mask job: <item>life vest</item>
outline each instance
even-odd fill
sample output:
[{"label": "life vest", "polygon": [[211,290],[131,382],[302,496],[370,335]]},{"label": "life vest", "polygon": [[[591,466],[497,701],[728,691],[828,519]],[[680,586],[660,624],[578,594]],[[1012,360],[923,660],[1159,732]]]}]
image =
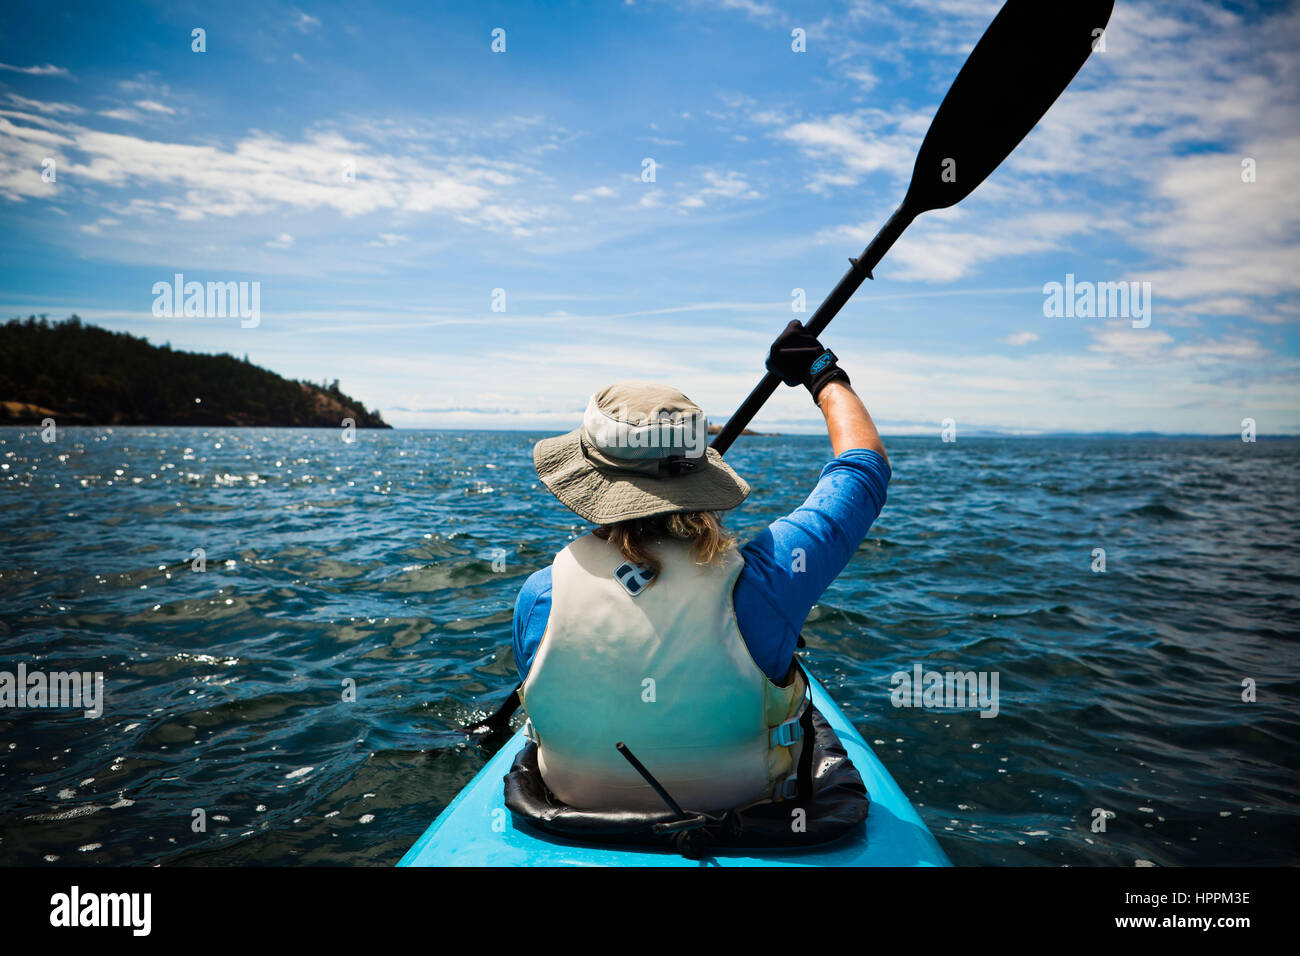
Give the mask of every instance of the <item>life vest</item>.
[{"label": "life vest", "polygon": [[662,811],[665,803],[615,748],[622,741],[682,807],[710,813],[796,797],[796,772],[803,745],[800,718],[806,705],[807,684],[800,671],[786,688],[771,682],[751,657],[737,625],[731,596],[744,561],[737,549],[729,549],[717,563],[703,566],[692,562],[689,542],[664,537],[648,545],[663,565],[654,581],[625,561],[615,546],[590,534],[563,548],[552,565],[552,603],[546,631],[520,692],[543,781],[562,803],[583,810]]}]

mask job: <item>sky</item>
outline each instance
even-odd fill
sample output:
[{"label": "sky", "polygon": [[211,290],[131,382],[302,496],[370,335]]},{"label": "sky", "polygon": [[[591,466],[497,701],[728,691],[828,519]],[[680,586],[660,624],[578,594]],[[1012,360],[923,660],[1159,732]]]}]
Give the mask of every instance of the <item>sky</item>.
[{"label": "sky", "polygon": [[[806,318],[901,201],[929,121],[957,71],[1001,4],[984,0],[638,0],[626,2],[53,3],[7,0],[0,14],[0,316],[70,315],[178,348],[236,354],[293,379],[333,380],[398,427],[571,429],[593,391],[614,380],[641,379],[673,384],[722,421],[761,378],[768,344],[791,318]],[[1260,435],[1300,433],[1300,11],[1297,4],[1119,0],[1104,42],[1044,120],[986,182],[957,207],[921,215],[824,335],[885,434],[938,434],[945,418],[973,432],[1128,431],[1234,434],[1252,417]],[[259,283],[259,319],[155,315],[155,286],[179,273],[188,281]],[[1125,316],[1047,315],[1045,287],[1073,283],[1133,282],[1150,291],[1149,325]],[[755,422],[756,429],[814,430],[820,419],[805,390],[782,388]]]}]

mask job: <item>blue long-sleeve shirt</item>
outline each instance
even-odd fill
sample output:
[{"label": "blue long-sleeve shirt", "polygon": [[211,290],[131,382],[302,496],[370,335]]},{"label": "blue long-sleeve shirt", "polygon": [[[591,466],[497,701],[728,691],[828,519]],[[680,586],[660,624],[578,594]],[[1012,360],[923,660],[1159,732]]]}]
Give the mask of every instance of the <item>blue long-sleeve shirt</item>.
[{"label": "blue long-sleeve shirt", "polygon": [[[797,510],[777,520],[741,549],[745,561],[732,596],[739,630],[756,664],[774,681],[784,680],[791,663],[800,630],[814,603],[848,563],[884,505],[891,469],[882,455],[864,448],[844,451],[825,466],[814,490]],[[550,566],[531,574],[518,595],[514,617],[514,654],[521,682],[526,676],[544,635],[551,605],[552,579]]]}]

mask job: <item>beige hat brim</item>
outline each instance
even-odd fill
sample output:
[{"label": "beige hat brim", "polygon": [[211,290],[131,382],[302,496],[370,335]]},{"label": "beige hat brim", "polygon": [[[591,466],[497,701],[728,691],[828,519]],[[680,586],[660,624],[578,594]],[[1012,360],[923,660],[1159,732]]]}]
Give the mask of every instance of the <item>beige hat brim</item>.
[{"label": "beige hat brim", "polygon": [[632,473],[605,473],[583,454],[580,428],[566,434],[539,441],[533,450],[535,468],[544,485],[567,507],[585,519],[599,525],[678,512],[723,511],[739,506],[750,494],[750,486],[711,448],[706,449],[705,458],[693,471],[676,476],[654,476]]}]

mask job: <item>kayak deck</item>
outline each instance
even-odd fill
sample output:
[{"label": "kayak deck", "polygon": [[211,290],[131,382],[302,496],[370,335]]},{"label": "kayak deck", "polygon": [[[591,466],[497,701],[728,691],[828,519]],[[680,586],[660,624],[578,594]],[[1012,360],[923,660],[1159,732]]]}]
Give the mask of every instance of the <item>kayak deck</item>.
[{"label": "kayak deck", "polygon": [[816,678],[811,683],[812,702],[832,726],[860,774],[872,801],[866,824],[833,843],[801,849],[755,849],[721,850],[701,860],[686,859],[671,849],[605,846],[560,839],[516,823],[504,803],[503,779],[526,738],[518,732],[488,763],[445,809],[397,864],[403,866],[950,866],[950,862],[895,781]]}]

